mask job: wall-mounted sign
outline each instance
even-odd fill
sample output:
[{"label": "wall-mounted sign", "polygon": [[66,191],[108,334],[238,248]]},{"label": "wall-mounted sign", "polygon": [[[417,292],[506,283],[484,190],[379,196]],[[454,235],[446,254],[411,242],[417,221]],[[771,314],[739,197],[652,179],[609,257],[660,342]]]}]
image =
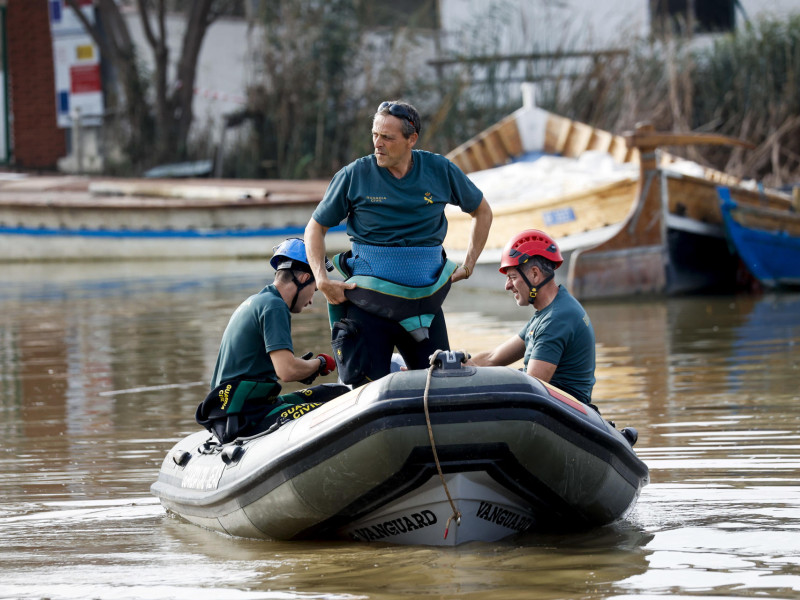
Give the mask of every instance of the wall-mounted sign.
[{"label": "wall-mounted sign", "polygon": [[[65,0],[49,0],[50,18],[53,45],[57,122],[59,127],[71,127],[74,114],[80,114],[82,123],[87,124],[99,124],[104,111],[99,50],[72,8],[66,5]],[[80,8],[90,23],[94,23],[94,9],[91,0],[79,0]]]}]

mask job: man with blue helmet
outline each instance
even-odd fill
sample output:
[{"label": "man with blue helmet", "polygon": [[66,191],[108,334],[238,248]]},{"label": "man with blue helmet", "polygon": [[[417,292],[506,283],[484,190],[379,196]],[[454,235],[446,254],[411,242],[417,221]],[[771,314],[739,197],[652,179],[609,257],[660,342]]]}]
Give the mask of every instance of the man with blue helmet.
[{"label": "man with blue helmet", "polygon": [[226,443],[236,438],[254,435],[303,415],[328,400],[349,390],[345,385],[325,384],[288,394],[280,395],[281,387],[278,381],[310,383],[319,375],[327,375],[335,369],[334,359],[326,354],[294,356],[291,329],[291,314],[297,314],[312,303],[312,297],[317,287],[307,259],[303,239],[291,238],[276,247],[270,263],[276,272],[274,282],[248,298],[233,313],[223,334],[211,384],[211,392],[197,409],[196,420],[216,434],[221,442]]}]

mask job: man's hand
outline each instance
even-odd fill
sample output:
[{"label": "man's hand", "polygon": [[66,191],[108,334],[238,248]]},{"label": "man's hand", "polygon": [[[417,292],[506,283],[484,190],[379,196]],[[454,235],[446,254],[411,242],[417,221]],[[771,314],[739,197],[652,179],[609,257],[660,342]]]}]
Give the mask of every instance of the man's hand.
[{"label": "man's hand", "polygon": [[325,376],[336,370],[336,365],[335,361],[332,356],[323,353],[319,353],[316,358],[319,359],[321,364],[318,372],[320,376]]},{"label": "man's hand", "polygon": [[340,304],[347,301],[345,294],[345,290],[354,289],[357,287],[355,283],[347,283],[342,281],[326,279],[325,281],[318,281],[318,288],[325,296],[327,301],[331,304]]},{"label": "man's hand", "polygon": [[451,276],[451,282],[454,283],[458,281],[466,279],[470,276],[471,272],[468,267],[464,265],[460,265],[453,273]]},{"label": "man's hand", "polygon": [[322,376],[328,375],[336,369],[336,363],[332,356],[322,353],[313,358],[312,352],[306,352],[301,358],[307,361],[318,361],[318,366],[316,371],[311,373],[309,376],[298,381],[307,385],[311,385],[316,378],[321,375]]}]

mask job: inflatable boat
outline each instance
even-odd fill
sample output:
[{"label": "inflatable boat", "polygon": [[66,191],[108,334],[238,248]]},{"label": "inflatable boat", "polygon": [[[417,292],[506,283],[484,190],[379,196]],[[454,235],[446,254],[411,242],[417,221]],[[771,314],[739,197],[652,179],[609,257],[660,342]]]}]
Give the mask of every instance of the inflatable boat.
[{"label": "inflatable boat", "polygon": [[472,541],[497,541],[521,532],[586,529],[607,524],[628,514],[649,477],[648,469],[631,448],[638,437],[633,429],[618,430],[593,408],[548,385],[509,367],[467,367],[460,352],[441,352],[429,370],[400,371],[353,390],[273,432],[221,445],[205,430],[180,440],[167,454],[151,491],[167,510],[195,524],[235,536],[286,540],[336,538],[404,544],[455,545]]}]

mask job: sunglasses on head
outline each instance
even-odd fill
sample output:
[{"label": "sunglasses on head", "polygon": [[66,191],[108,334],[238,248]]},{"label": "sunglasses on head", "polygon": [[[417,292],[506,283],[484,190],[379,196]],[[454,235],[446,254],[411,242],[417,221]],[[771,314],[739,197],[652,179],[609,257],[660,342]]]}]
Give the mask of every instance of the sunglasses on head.
[{"label": "sunglasses on head", "polygon": [[418,134],[419,130],[407,108],[401,105],[389,101],[385,101],[380,104],[378,111],[381,111],[387,108],[390,115],[406,120],[412,125]]}]

